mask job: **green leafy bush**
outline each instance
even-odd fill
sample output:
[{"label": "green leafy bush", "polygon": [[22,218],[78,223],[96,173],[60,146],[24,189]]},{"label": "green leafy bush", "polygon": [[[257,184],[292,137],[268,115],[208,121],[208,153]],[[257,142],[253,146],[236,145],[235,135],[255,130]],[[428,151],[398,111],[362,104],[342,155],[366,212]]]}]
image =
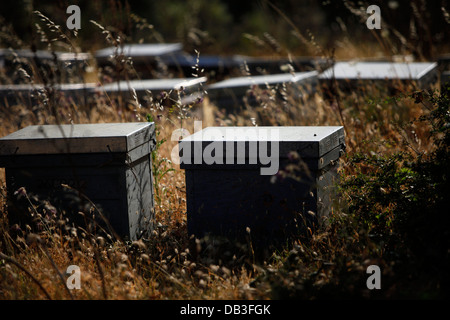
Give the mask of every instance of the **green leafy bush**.
[{"label": "green leafy bush", "polygon": [[348,177],[341,187],[349,200],[349,213],[367,230],[369,237],[379,245],[384,259],[396,264],[396,276],[404,275],[412,277],[410,281],[426,282],[429,289],[437,296],[448,294],[449,284],[448,274],[450,246],[449,216],[450,176],[450,116],[448,96],[430,91],[421,91],[412,93],[411,98],[417,103],[423,104],[430,112],[416,120],[429,126],[429,139],[433,142],[434,150],[426,153],[412,147],[391,155],[377,155],[355,154],[349,162],[355,167],[357,174]]}]

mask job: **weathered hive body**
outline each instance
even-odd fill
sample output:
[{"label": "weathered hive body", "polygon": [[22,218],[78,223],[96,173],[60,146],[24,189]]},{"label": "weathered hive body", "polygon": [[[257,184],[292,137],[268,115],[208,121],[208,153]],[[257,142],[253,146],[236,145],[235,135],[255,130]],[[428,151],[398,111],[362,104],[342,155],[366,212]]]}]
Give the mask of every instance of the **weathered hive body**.
[{"label": "weathered hive body", "polygon": [[[84,75],[87,70],[91,57],[90,53],[54,52],[41,50],[35,51],[23,49],[0,49],[0,68],[5,75],[9,82],[5,82],[4,79],[0,79],[0,83],[5,84],[10,84],[9,80],[16,84],[30,83],[30,79],[24,73],[28,74],[34,82],[38,81],[44,74],[48,82],[55,83],[72,83],[83,82]],[[20,67],[24,72],[18,72]]]},{"label": "weathered hive body", "polygon": [[[116,80],[126,80],[130,78],[135,79],[147,79],[160,78],[160,73],[164,73],[164,66],[161,66],[161,58],[165,56],[179,54],[182,52],[182,43],[150,43],[148,44],[127,44],[117,47],[109,47],[101,49],[95,52],[95,58],[102,73],[111,76]],[[134,67],[128,72],[126,78],[122,72],[120,79],[116,78],[126,65],[124,61],[131,58]]]},{"label": "weathered hive body", "polygon": [[217,81],[221,81],[228,77],[240,77],[245,72],[255,76],[259,75],[278,74],[285,72],[303,72],[316,70],[323,66],[323,60],[311,57],[295,57],[285,58],[263,57],[257,57],[237,55],[226,56],[220,55],[191,55],[183,52],[179,54],[161,56],[161,60],[168,68],[182,77],[190,77],[194,73],[198,75],[206,75],[209,80]]},{"label": "weathered hive body", "polygon": [[384,62],[337,62],[334,66],[324,71],[319,77],[319,81],[323,87],[333,87],[333,83],[336,79],[338,87],[345,90],[352,90],[359,87],[364,91],[364,86],[378,86],[393,89],[397,88],[402,84],[414,83],[418,88],[427,88],[437,81],[438,75],[437,63],[425,62],[404,63]]},{"label": "weathered hive body", "polygon": [[216,81],[221,80],[226,76],[237,73],[243,62],[241,58],[236,56],[202,55],[197,56],[189,54],[183,52],[175,55],[166,55],[161,58],[162,63],[170,70],[181,77],[191,77],[195,74],[196,76],[205,75],[211,80],[212,79]]},{"label": "weathered hive body", "polygon": [[7,106],[19,105],[31,107],[37,105],[47,99],[54,101],[58,104],[62,103],[87,105],[90,100],[93,96],[97,85],[93,83],[87,83],[71,84],[66,83],[50,86],[46,86],[39,84],[18,84],[0,85],[0,106],[9,107]]},{"label": "weathered hive body", "polygon": [[[107,93],[110,98],[116,98],[120,96],[124,98],[133,100],[138,99],[140,103],[146,104],[150,105],[155,102],[166,102],[168,106],[174,105],[176,101],[183,105],[193,103],[204,95],[202,87],[206,81],[206,77],[201,77],[197,78],[183,78],[161,79],[152,79],[138,80],[122,81],[106,84],[96,89],[100,95],[102,92]],[[133,97],[135,93],[137,97]]]},{"label": "weathered hive body", "polygon": [[302,100],[305,94],[309,94],[315,91],[318,80],[316,71],[308,72],[286,73],[280,74],[264,75],[240,77],[232,78],[212,84],[208,88],[209,98],[220,108],[225,108],[229,110],[241,108],[245,105],[244,98],[249,105],[257,105],[262,103],[258,101],[273,101],[277,99],[281,102],[286,99],[293,99],[298,102]]},{"label": "weathered hive body", "polygon": [[[11,209],[15,206],[14,192],[24,186],[28,193],[36,194],[42,199],[49,199],[60,203],[65,197],[66,188],[61,185],[67,185],[77,191],[80,203],[90,200],[100,209],[118,235],[133,240],[151,231],[153,216],[153,190],[150,154],[155,144],[154,123],[111,123],[107,124],[51,125],[27,127],[0,139],[0,166],[6,168],[6,179]],[[21,222],[20,216],[10,216],[10,220]]]},{"label": "weathered hive body", "polygon": [[248,227],[251,231],[253,241],[266,243],[285,242],[287,238],[319,223],[328,215],[333,197],[333,187],[337,174],[337,161],[345,148],[343,127],[209,127],[186,138],[179,142],[181,167],[186,170],[188,233],[201,237],[208,234],[220,235],[240,239],[245,239]]}]

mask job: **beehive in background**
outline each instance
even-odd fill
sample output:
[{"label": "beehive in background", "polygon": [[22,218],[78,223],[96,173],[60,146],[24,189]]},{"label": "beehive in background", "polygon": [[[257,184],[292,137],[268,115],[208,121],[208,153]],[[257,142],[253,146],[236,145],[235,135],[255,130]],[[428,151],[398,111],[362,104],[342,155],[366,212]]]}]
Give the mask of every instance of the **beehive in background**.
[{"label": "beehive in background", "polygon": [[79,53],[54,51],[54,52],[41,50],[35,51],[24,49],[0,49],[0,68],[5,77],[0,79],[0,84],[28,84],[33,83],[35,84],[42,83],[44,78],[48,84],[71,83],[77,83],[84,82],[84,77],[87,71],[92,58],[90,54],[83,52]]},{"label": "beehive in background", "polygon": [[369,87],[386,88],[390,90],[401,89],[401,86],[407,84],[414,84],[418,88],[428,88],[438,81],[438,76],[437,63],[431,62],[413,62],[409,63],[403,62],[351,62],[338,62],[333,66],[324,71],[319,77],[320,84],[326,90],[333,90],[336,84],[340,89],[349,91],[357,89],[365,90]]},{"label": "beehive in background", "polygon": [[121,97],[127,100],[137,100],[143,104],[150,104],[154,102],[162,102],[166,101],[166,106],[171,106],[177,103],[184,105],[192,103],[204,96],[203,85],[207,82],[205,77],[189,78],[156,79],[136,80],[124,81],[109,83],[97,88],[98,94],[106,93],[111,98]]},{"label": "beehive in background", "polygon": [[30,108],[39,104],[45,105],[49,104],[60,105],[64,103],[80,105],[87,105],[94,96],[95,90],[97,86],[95,83],[64,83],[45,86],[41,84],[16,84],[0,85],[0,107],[2,106],[6,107],[16,105],[22,105]]},{"label": "beehive in background", "polygon": [[299,102],[307,95],[313,93],[316,89],[318,78],[318,74],[315,70],[308,72],[286,73],[267,75],[236,77],[225,80],[209,85],[207,89],[211,102],[215,104],[220,108],[224,108],[230,111],[242,108],[247,104],[251,106],[261,105],[266,101],[272,101],[281,104],[289,99],[294,99],[294,101]]},{"label": "beehive in background", "polygon": [[[122,46],[114,47],[109,47],[102,49],[96,51],[94,55],[101,73],[111,78],[115,81],[131,79],[153,79],[167,76],[165,73],[165,66],[160,65],[162,57],[181,53],[183,47],[181,43],[152,43],[150,44],[126,44]],[[126,70],[126,76],[124,72]]]}]

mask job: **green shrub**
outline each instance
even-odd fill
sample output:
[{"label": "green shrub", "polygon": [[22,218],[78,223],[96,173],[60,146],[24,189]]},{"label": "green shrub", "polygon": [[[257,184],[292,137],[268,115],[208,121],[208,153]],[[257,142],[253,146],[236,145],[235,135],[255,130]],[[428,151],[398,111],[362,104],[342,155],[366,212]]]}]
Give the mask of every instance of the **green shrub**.
[{"label": "green shrub", "polygon": [[450,113],[448,96],[430,91],[414,92],[410,97],[417,103],[423,104],[430,112],[414,121],[423,122],[429,126],[429,138],[433,143],[434,150],[427,153],[412,147],[391,155],[376,155],[356,154],[350,158],[350,165],[355,166],[357,174],[348,177],[342,185],[342,190],[349,200],[349,214],[367,230],[371,239],[380,246],[384,259],[395,263],[396,278],[402,275],[410,277],[408,281],[426,282],[429,289],[437,296],[448,294],[449,284],[448,276],[450,240],[449,227],[450,165]]}]

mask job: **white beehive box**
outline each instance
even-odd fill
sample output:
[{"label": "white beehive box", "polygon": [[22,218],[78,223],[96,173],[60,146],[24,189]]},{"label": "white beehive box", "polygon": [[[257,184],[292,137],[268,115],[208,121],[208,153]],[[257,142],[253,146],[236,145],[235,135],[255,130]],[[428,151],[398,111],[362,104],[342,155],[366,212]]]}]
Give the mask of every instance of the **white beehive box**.
[{"label": "white beehive box", "polygon": [[[134,240],[151,231],[153,220],[153,191],[151,153],[155,145],[154,123],[110,123],[106,124],[46,125],[38,126],[29,126],[0,139],[0,167],[5,167],[8,196],[14,208],[14,192],[23,186],[30,193],[37,195],[41,198],[59,201],[58,197],[63,197],[64,189],[61,185],[66,184],[80,192],[80,202],[86,201],[85,196],[98,206],[110,223],[117,234],[128,239]],[[20,216],[10,216],[10,220],[21,222]]]},{"label": "white beehive box", "polygon": [[8,107],[14,105],[21,105],[31,107],[47,99],[51,99],[51,94],[57,104],[63,101],[70,103],[75,103],[79,105],[87,105],[90,99],[93,95],[97,86],[95,83],[81,83],[75,84],[63,83],[57,85],[45,87],[41,84],[18,84],[0,85],[0,106]]},{"label": "white beehive box", "polygon": [[[333,182],[337,175],[337,161],[345,148],[343,127],[209,127],[179,141],[180,155],[180,167],[186,170],[188,233],[200,237],[209,234],[245,239],[247,226],[251,230],[253,242],[285,242],[287,238],[307,227],[313,228],[328,215],[333,197]],[[283,177],[282,173],[290,166],[298,166],[297,177]],[[271,162],[261,157],[264,148],[269,151]],[[301,160],[293,158],[291,152],[296,152]],[[280,161],[278,168],[272,166],[276,161]],[[262,168],[270,168],[263,173]],[[307,226],[301,224],[307,220]]]},{"label": "white beehive box", "polygon": [[[301,100],[305,93],[309,93],[314,92],[318,79],[318,74],[315,70],[308,72],[286,73],[278,74],[238,77],[232,78],[209,85],[207,90],[211,101],[216,104],[219,108],[224,108],[228,109],[237,108],[244,106],[244,97],[246,97],[250,105],[255,105],[259,95],[264,96],[269,99],[288,95],[296,100]],[[257,88],[262,90],[253,90]]]},{"label": "white beehive box", "polygon": [[45,74],[46,80],[55,83],[73,83],[82,82],[91,58],[90,53],[53,52],[40,50],[33,52],[32,50],[20,49],[16,50],[10,49],[0,49],[0,68],[12,82],[17,84],[22,83],[29,83],[30,79],[24,76],[22,72],[18,72],[18,68],[22,68],[36,83],[40,78],[39,74],[34,74],[36,68],[43,74]]},{"label": "white beehive box", "polygon": [[251,57],[241,56],[247,66],[249,71],[252,75],[263,74],[278,74],[282,72],[287,72],[291,67],[294,72],[302,72],[318,70],[322,68],[325,64],[325,60],[320,58],[312,57],[294,57],[284,58],[262,57]]},{"label": "white beehive box", "polygon": [[122,54],[125,56],[130,57],[134,59],[143,60],[165,55],[170,54],[180,53],[182,50],[182,43],[155,43],[153,44],[128,44],[118,47],[110,47],[98,50],[95,53],[95,58],[99,60],[107,59],[112,56],[116,54]]},{"label": "white beehive box", "polygon": [[384,85],[389,86],[398,82],[405,83],[415,82],[419,88],[425,88],[436,82],[438,77],[437,67],[437,63],[431,62],[413,62],[409,63],[381,62],[337,62],[334,66],[324,71],[319,77],[321,84],[327,84],[335,79],[340,87],[353,88],[356,86],[374,83],[384,83]]},{"label": "white beehive box", "polygon": [[123,81],[106,84],[97,89],[100,93],[102,92],[106,93],[112,97],[123,96],[127,99],[134,100],[134,91],[140,102],[148,103],[150,99],[157,101],[162,99],[161,93],[165,92],[168,98],[171,97],[170,105],[173,105],[177,101],[183,104],[187,104],[195,102],[199,98],[203,96],[203,91],[202,87],[206,82],[206,77],[200,77],[198,78],[186,78],[182,79],[178,78],[168,79],[155,79],[137,80]]},{"label": "white beehive box", "polygon": [[161,61],[165,66],[176,74],[178,74],[182,77],[190,77],[194,74],[198,76],[206,75],[208,79],[221,80],[226,76],[239,71],[239,69],[243,63],[243,60],[236,56],[206,55],[193,55],[185,53],[180,53],[178,54],[161,56]]},{"label": "white beehive box", "polygon": [[158,73],[160,59],[167,55],[173,55],[182,53],[182,43],[152,43],[150,44],[127,44],[117,47],[109,47],[96,51],[94,55],[98,65],[104,74],[110,72],[105,72],[107,68],[112,67],[112,73],[109,75],[116,77],[115,63],[117,62],[114,57],[120,57],[118,61],[122,63],[127,59],[131,58],[133,64],[134,72],[129,72],[127,78],[136,76],[134,71],[138,72],[139,78],[146,79],[155,78],[155,73]]}]

